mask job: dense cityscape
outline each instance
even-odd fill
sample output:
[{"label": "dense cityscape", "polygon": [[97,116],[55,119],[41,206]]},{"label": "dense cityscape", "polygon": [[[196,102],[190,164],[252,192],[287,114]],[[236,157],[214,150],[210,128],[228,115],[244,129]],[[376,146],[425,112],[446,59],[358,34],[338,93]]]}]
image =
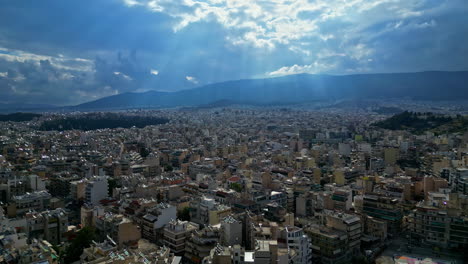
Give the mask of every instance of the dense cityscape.
[{"label": "dense cityscape", "polygon": [[[437,134],[430,130],[417,134],[404,130],[389,130],[374,125],[393,116],[378,114],[379,111],[350,109],[305,110],[290,108],[273,108],[227,107],[229,108],[120,111],[113,114],[125,121],[135,117],[167,120],[168,122],[150,126],[108,129],[51,131],[37,129],[45,122],[70,118],[79,119],[80,113],[33,115],[30,121],[0,123],[1,226],[0,231],[1,263],[305,263],[464,263],[468,246],[468,132]],[[107,118],[110,114],[98,113],[93,116]]]}]

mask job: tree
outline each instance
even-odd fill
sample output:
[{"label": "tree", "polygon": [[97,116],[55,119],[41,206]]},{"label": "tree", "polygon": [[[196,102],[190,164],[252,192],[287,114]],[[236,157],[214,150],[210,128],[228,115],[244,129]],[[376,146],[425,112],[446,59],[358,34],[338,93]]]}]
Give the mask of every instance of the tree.
[{"label": "tree", "polygon": [[139,153],[142,158],[146,158],[150,153],[150,152],[147,148],[143,147],[141,148]]},{"label": "tree", "polygon": [[177,218],[183,221],[190,221],[190,208],[188,207],[184,207],[183,209],[178,211],[177,214]]},{"label": "tree", "polygon": [[235,191],[240,193],[242,190],[243,189],[241,184],[237,183],[232,183],[230,186],[231,189],[235,190]]},{"label": "tree", "polygon": [[365,256],[361,255],[359,256],[354,256],[352,259],[351,263],[354,264],[368,264],[369,262],[367,258]]},{"label": "tree", "polygon": [[108,196],[111,197],[112,197],[113,192],[114,188],[118,188],[122,186],[117,182],[117,180],[113,178],[108,178]]},{"label": "tree", "polygon": [[164,171],[169,171],[167,172],[172,171],[173,171],[173,167],[169,164],[164,166]]},{"label": "tree", "polygon": [[53,245],[53,249],[54,249],[58,256],[59,261],[58,263],[60,264],[65,263],[64,260],[64,253],[65,255],[64,246],[62,245]]},{"label": "tree", "polygon": [[64,258],[64,263],[72,263],[80,259],[81,254],[83,253],[83,249],[89,247],[92,242],[95,238],[95,232],[94,228],[90,227],[84,227],[84,228],[79,231],[78,231],[77,235],[72,241],[65,251]]}]

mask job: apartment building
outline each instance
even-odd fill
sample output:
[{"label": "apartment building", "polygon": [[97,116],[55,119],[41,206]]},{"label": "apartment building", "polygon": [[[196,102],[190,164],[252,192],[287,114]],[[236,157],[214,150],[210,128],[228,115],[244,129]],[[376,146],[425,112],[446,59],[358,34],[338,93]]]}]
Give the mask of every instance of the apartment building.
[{"label": "apartment building", "polygon": [[108,238],[110,238],[116,242],[119,248],[126,246],[130,246],[136,244],[141,237],[141,232],[140,227],[131,221],[130,219],[119,214],[106,213],[105,215],[97,217],[95,225],[99,240],[103,241]]},{"label": "apartment building", "polygon": [[221,220],[231,214],[231,207],[217,203],[214,199],[205,197],[197,200],[192,201],[190,204],[191,211],[190,212],[191,220],[196,223],[203,225],[214,225],[219,224]]},{"label": "apartment building", "polygon": [[95,205],[99,204],[100,201],[108,197],[108,184],[107,177],[103,176],[95,176],[90,180],[86,183],[85,192],[85,202],[89,204]]},{"label": "apartment building", "polygon": [[27,231],[30,239],[33,238],[43,239],[53,244],[59,244],[66,240],[63,236],[68,230],[68,216],[67,212],[63,209],[59,208],[54,210],[48,211],[44,211],[40,213],[32,212],[26,214],[25,216],[27,223]]},{"label": "apartment building", "polygon": [[185,221],[176,220],[172,219],[164,228],[164,233],[163,244],[169,248],[171,252],[178,256],[182,256],[184,255],[186,243],[190,236],[192,232],[193,232],[199,228],[199,226],[191,222]]},{"label": "apartment building", "polygon": [[49,207],[52,196],[46,191],[35,191],[37,192],[28,193],[18,196],[14,196],[11,203],[8,207],[7,213],[9,217],[14,217],[18,215],[23,215],[27,212],[32,211],[43,211]]}]

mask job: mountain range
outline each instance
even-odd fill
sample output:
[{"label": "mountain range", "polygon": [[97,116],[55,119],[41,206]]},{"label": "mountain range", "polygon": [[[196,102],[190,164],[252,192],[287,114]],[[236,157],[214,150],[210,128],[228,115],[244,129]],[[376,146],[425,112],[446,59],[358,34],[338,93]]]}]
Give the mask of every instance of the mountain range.
[{"label": "mountain range", "polygon": [[438,71],[430,72],[373,74],[339,75],[322,75],[300,74],[274,78],[237,80],[211,84],[188,90],[182,90],[174,92],[167,92],[151,91],[140,93],[125,93],[106,97],[93,101],[70,107],[73,110],[103,110],[141,108],[166,108],[200,106],[213,104],[217,105],[217,102],[225,102],[250,105],[279,104],[291,104],[313,102],[324,100],[363,99],[409,98],[417,100],[463,100],[468,99],[468,71],[448,72]]}]

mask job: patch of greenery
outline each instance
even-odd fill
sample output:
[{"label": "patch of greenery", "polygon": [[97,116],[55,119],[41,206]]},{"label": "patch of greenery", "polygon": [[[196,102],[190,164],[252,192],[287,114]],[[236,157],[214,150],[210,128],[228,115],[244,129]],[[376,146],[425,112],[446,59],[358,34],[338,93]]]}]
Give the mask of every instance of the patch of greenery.
[{"label": "patch of greenery", "polygon": [[190,219],[190,207],[184,207],[183,209],[178,211],[177,214],[177,218],[183,221],[190,221],[191,217]]},{"label": "patch of greenery", "polygon": [[25,113],[17,112],[19,113],[5,114],[6,115],[1,114],[0,117],[0,122],[5,122],[9,121],[18,122],[32,121],[33,119],[41,117],[43,115],[32,113]]},{"label": "patch of greenery", "polygon": [[164,124],[170,121],[166,118],[148,116],[139,116],[127,115],[112,113],[94,113],[90,114],[75,116],[71,116],[45,121],[40,125],[39,129],[47,131],[54,130],[62,131],[67,130],[93,130],[109,128],[111,129],[116,128],[127,128],[136,127],[141,128],[152,125]]},{"label": "patch of greenery", "polygon": [[386,129],[393,130],[407,130],[415,134],[421,134],[427,131],[431,131],[437,134],[448,133],[463,132],[467,130],[468,126],[468,118],[464,116],[459,115],[455,117],[430,113],[422,113],[406,111],[389,118],[373,124],[375,126]]},{"label": "patch of greenery", "polygon": [[174,170],[173,166],[169,164],[166,164],[164,167],[164,171],[165,171],[169,172]]},{"label": "patch of greenery", "polygon": [[72,241],[70,245],[65,250],[63,262],[66,263],[72,263],[76,261],[80,260],[80,257],[83,252],[84,249],[89,247],[92,242],[95,238],[95,232],[94,228],[90,227],[84,227],[84,228],[79,231],[78,231],[77,235]]},{"label": "patch of greenery", "polygon": [[116,179],[112,178],[108,178],[108,196],[111,197],[112,197],[113,193],[113,191],[116,187],[117,188],[123,187],[121,185]]},{"label": "patch of greenery", "polygon": [[242,192],[243,189],[241,184],[237,183],[232,183],[230,186],[230,188],[237,192],[240,192],[238,193]]}]

